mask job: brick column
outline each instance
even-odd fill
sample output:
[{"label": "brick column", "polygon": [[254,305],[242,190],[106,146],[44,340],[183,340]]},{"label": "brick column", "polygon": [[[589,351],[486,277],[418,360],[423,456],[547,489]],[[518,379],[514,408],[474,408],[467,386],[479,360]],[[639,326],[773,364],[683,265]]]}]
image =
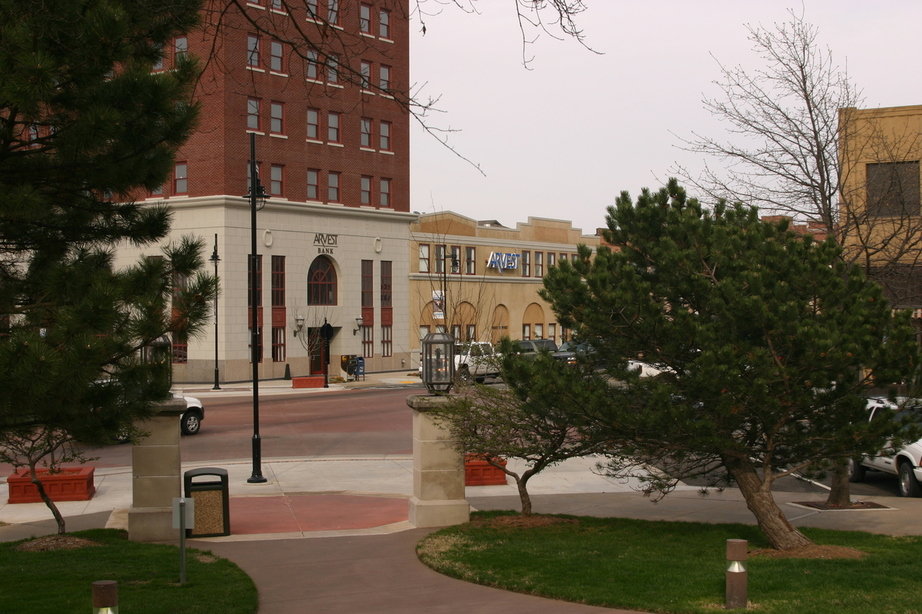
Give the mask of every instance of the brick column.
[{"label": "brick column", "polygon": [[185,399],[171,399],[158,405],[156,414],[138,426],[150,434],[132,445],[132,505],[128,513],[128,525],[129,539],[133,541],[174,541],[179,539],[179,530],[172,528],[172,500],[181,495],[180,433],[179,417],[186,408]]},{"label": "brick column", "polygon": [[448,401],[448,397],[432,395],[411,395],[406,402],[413,410],[412,430],[413,434],[413,495],[409,502],[409,522],[418,528],[446,526],[468,522],[471,509],[465,497],[465,487],[463,455],[451,439],[447,431],[436,422],[430,412]]}]

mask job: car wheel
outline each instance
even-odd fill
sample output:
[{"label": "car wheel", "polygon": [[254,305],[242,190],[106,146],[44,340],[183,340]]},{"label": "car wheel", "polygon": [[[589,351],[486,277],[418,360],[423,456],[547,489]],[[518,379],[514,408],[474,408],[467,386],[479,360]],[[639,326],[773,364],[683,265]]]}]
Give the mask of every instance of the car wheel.
[{"label": "car wheel", "polygon": [[898,472],[899,478],[899,487],[900,495],[904,497],[919,497],[922,493],[922,487],[916,479],[910,462],[905,461],[900,463]]},{"label": "car wheel", "polygon": [[181,430],[184,435],[193,435],[199,433],[201,426],[201,419],[199,413],[193,410],[187,410],[183,415],[181,419]]},{"label": "car wheel", "polygon": [[857,459],[848,459],[848,478],[849,482],[863,482],[866,476],[866,469]]}]

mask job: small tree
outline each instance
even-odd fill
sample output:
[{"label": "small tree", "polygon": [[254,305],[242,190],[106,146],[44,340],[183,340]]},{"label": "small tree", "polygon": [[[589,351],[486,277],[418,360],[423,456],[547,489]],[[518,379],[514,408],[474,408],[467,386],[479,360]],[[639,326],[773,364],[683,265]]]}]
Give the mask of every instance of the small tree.
[{"label": "small tree", "polygon": [[[735,481],[766,537],[778,550],[806,545],[810,541],[790,524],[771,494],[774,481],[828,459],[855,456],[882,448],[896,424],[868,424],[864,395],[872,383],[882,388],[905,378],[913,370],[917,356],[907,319],[893,315],[878,286],[867,281],[860,270],[843,262],[835,242],[816,243],[787,230],[786,225],[761,222],[755,208],[720,204],[708,213],[673,180],[657,194],[644,190],[635,205],[625,192],[609,210],[606,238],[615,248],[601,248],[592,261],[584,248],[580,258],[553,268],[545,279],[545,297],[552,302],[561,322],[592,342],[609,376],[623,382],[586,404],[586,421],[616,454],[610,463],[614,471],[631,471],[636,463],[664,468],[672,480],[720,467]],[[627,368],[626,359],[640,357],[665,367],[661,376],[643,379]],[[663,480],[643,474],[654,486],[663,488]]]},{"label": "small tree", "polygon": [[[539,355],[534,360],[524,359],[513,352],[511,343],[502,344],[503,355],[501,369],[504,385],[461,385],[446,407],[437,413],[437,418],[447,426],[453,438],[465,453],[482,458],[514,479],[517,487],[523,516],[533,513],[527,486],[530,479],[545,469],[567,459],[595,453],[598,446],[581,434],[574,420],[578,415],[574,408],[581,406],[589,394],[581,369],[555,360],[548,355]],[[516,458],[525,461],[528,467],[518,474],[499,461],[504,458]]]}]

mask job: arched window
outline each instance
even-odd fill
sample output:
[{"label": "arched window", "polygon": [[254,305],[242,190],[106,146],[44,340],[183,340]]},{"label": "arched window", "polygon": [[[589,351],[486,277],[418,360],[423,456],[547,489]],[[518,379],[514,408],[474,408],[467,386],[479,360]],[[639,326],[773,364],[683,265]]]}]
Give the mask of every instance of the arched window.
[{"label": "arched window", "polygon": [[337,305],[337,282],[335,270],[331,261],[325,256],[319,256],[312,263],[308,272],[307,305]]}]

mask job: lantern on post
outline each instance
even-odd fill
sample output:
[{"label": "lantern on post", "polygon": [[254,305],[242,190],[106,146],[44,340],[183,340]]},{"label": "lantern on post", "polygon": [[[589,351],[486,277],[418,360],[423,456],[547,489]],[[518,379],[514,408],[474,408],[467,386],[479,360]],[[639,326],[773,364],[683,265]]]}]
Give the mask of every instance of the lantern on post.
[{"label": "lantern on post", "polygon": [[422,380],[431,394],[448,394],[453,384],[455,368],[454,361],[454,338],[449,334],[442,332],[428,333],[422,342]]}]

